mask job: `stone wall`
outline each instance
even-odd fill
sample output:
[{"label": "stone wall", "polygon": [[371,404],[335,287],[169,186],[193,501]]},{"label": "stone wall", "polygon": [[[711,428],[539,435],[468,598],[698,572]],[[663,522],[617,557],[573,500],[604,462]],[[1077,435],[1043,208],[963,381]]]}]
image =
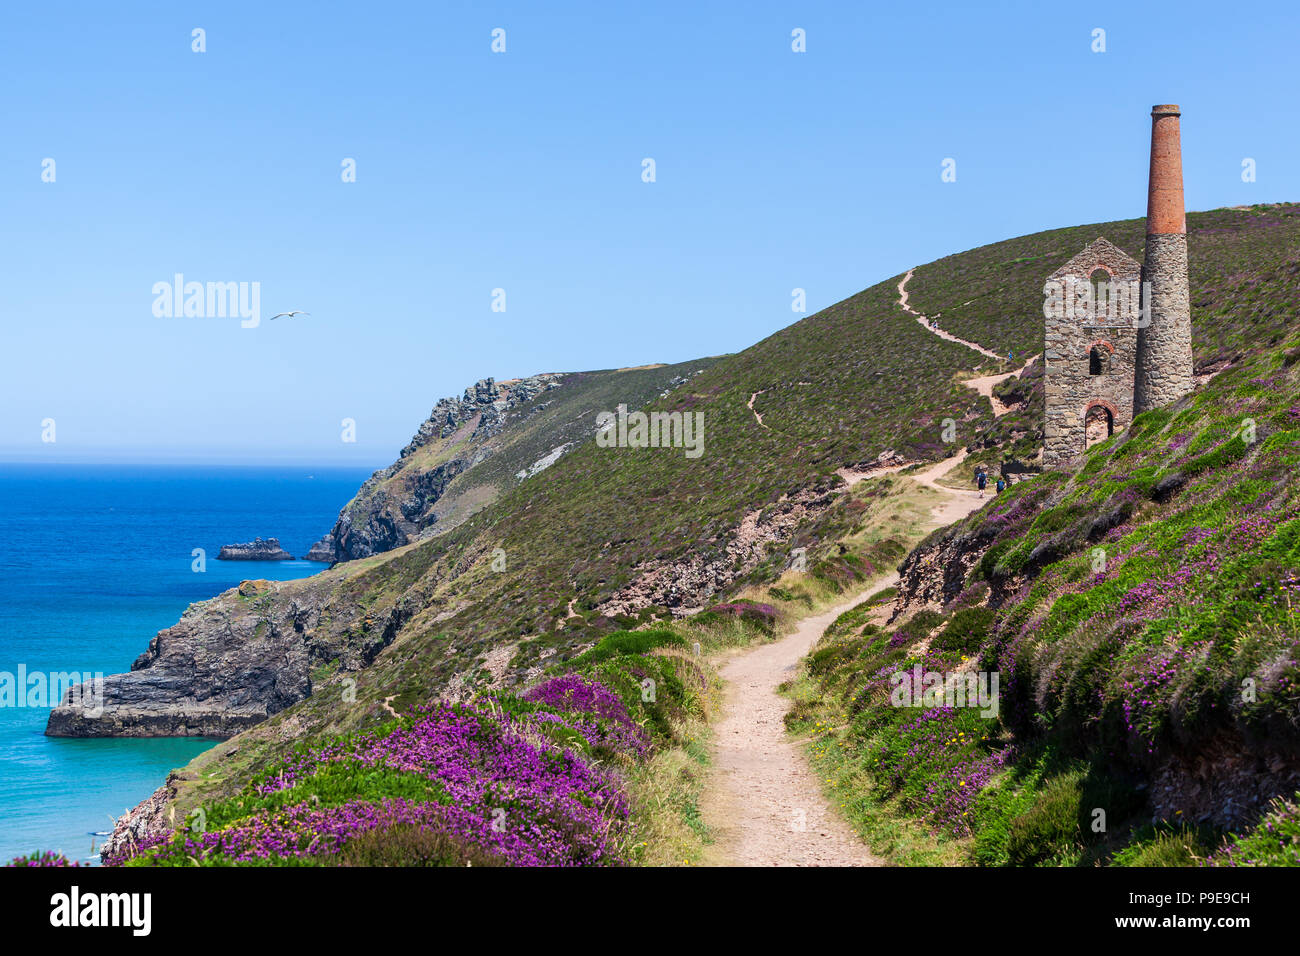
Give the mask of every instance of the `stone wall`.
[{"label": "stone wall", "polygon": [[1150,323],[1139,333],[1137,376],[1135,386],[1135,410],[1139,412],[1168,405],[1191,392],[1194,387],[1190,313],[1187,247],[1186,234],[1147,235],[1144,280],[1150,283]]},{"label": "stone wall", "polygon": [[[1116,432],[1132,422],[1139,319],[1136,296],[1124,313],[1106,319],[1107,326],[1095,325],[1069,314],[1050,315],[1045,318],[1045,415],[1043,464],[1049,467],[1067,461],[1085,449],[1085,418],[1089,408],[1098,404],[1111,411]],[[1097,239],[1049,278],[1065,282],[1087,282],[1097,268],[1106,271],[1114,282],[1137,284],[1141,270],[1138,262],[1104,239]],[[1094,346],[1103,350],[1106,358],[1101,375],[1090,375],[1090,353]]]},{"label": "stone wall", "polygon": [[[1045,421],[1044,464],[1049,466],[1072,458],[1085,449],[1085,416],[1091,405],[1100,404],[1111,410],[1116,432],[1132,422],[1137,342],[1137,331],[1133,329],[1057,329],[1054,336],[1049,327],[1047,351],[1060,357],[1051,359],[1045,382],[1046,417]],[[1102,375],[1089,375],[1089,351],[1094,341],[1101,341],[1114,349]]]}]

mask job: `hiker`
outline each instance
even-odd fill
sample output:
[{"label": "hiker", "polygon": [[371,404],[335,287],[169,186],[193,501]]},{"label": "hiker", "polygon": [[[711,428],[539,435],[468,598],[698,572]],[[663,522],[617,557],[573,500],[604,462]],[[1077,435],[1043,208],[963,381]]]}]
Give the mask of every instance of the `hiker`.
[{"label": "hiker", "polygon": [[1007,484],[1003,476],[999,475],[995,486],[996,494],[1001,494],[1005,489],[1006,491]]},{"label": "hiker", "polygon": [[979,492],[979,498],[984,498],[987,481],[987,475],[982,467],[977,471],[976,481]]}]

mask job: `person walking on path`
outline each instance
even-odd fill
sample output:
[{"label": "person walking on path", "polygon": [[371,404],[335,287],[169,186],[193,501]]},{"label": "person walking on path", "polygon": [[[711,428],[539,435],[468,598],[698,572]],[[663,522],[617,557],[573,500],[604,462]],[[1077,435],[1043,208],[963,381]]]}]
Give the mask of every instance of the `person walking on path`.
[{"label": "person walking on path", "polygon": [[979,490],[979,497],[982,498],[985,496],[985,492],[987,481],[987,476],[983,467],[980,467],[977,473],[976,480],[977,486]]},{"label": "person walking on path", "polygon": [[996,494],[1001,494],[1006,488],[1006,480],[1000,475],[997,480],[995,486]]}]

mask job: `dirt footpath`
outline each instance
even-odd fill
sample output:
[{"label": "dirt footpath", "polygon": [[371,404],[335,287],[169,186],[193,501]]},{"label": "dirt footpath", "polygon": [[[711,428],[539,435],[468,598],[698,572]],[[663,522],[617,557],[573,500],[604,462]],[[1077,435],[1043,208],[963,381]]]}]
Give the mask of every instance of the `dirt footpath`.
[{"label": "dirt footpath", "polygon": [[[700,807],[705,822],[717,836],[719,863],[749,866],[870,866],[882,864],[824,798],[821,785],[802,754],[803,743],[787,736],[783,719],[789,707],[788,699],[779,695],[776,687],[793,677],[801,661],[818,641],[826,627],[865,597],[860,596],[800,623],[796,631],[780,640],[737,654],[719,669],[727,687],[723,717],[715,726],[713,775]],[[872,591],[890,586],[898,581],[895,573],[873,585]]]}]

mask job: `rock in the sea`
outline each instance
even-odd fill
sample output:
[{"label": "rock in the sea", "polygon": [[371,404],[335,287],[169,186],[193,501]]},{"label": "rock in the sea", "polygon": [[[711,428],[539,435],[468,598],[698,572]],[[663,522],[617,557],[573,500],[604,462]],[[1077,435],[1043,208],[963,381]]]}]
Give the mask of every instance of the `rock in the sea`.
[{"label": "rock in the sea", "polygon": [[304,560],[323,563],[333,563],[336,559],[336,549],[332,534],[327,534],[312,545],[308,552],[304,556]]},{"label": "rock in the sea", "polygon": [[293,560],[293,556],[281,547],[278,538],[263,539],[259,537],[252,542],[241,543],[222,546],[217,557],[218,560],[277,561]]}]

